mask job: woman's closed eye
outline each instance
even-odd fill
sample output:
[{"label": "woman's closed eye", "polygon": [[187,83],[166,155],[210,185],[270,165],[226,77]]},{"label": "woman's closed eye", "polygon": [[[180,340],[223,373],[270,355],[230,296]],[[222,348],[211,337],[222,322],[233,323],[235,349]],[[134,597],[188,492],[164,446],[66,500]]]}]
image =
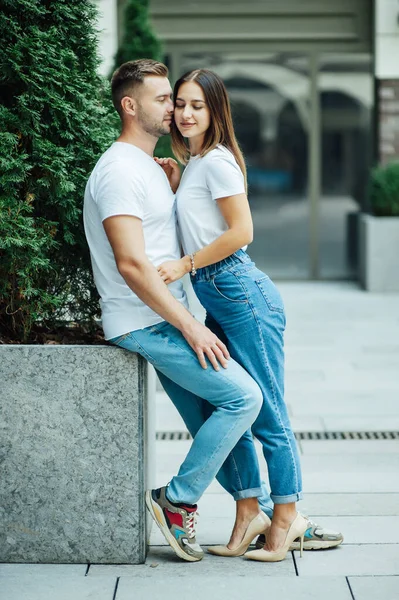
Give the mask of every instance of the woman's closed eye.
[{"label": "woman's closed eye", "polygon": [[[175,108],[178,109],[184,109],[185,107],[185,105],[183,104],[177,104],[176,102]],[[202,106],[194,106],[194,104],[191,108],[194,110],[200,110],[204,107]]]}]

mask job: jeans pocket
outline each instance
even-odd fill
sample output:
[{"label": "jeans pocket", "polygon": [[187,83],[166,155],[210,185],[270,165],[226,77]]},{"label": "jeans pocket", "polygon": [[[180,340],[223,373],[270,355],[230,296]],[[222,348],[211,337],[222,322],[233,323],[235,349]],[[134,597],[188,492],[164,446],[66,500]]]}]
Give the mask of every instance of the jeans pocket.
[{"label": "jeans pocket", "polygon": [[130,332],[123,334],[114,338],[108,340],[108,342],[114,345],[119,346],[130,334]]},{"label": "jeans pocket", "polygon": [[247,303],[248,301],[247,295],[245,289],[238,278],[233,273],[227,270],[216,275],[210,283],[219,295],[224,299],[230,302],[239,303]]},{"label": "jeans pocket", "polygon": [[255,281],[268,306],[269,310],[277,312],[284,314],[284,306],[282,298],[277,288],[267,275],[260,279]]}]

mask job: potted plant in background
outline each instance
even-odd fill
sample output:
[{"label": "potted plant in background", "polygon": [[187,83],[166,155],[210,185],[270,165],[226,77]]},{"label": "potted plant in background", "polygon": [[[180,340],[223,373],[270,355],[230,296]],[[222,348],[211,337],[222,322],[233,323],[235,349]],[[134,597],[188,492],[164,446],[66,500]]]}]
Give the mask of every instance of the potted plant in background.
[{"label": "potted plant in background", "polygon": [[361,219],[360,252],[360,282],[367,291],[378,292],[399,292],[399,163],[392,163],[385,166],[376,167],[371,173],[368,188],[369,204],[371,214],[362,214]]}]

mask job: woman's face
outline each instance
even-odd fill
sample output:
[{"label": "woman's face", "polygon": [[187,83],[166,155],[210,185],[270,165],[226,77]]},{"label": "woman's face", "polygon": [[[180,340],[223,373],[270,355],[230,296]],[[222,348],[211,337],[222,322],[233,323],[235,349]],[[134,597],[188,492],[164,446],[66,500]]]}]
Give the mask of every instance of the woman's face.
[{"label": "woman's face", "polygon": [[203,139],[205,133],[209,127],[210,123],[210,113],[209,108],[206,103],[204,93],[201,87],[194,81],[182,83],[179,89],[175,100],[174,119],[177,127],[182,136],[191,140],[200,136]]}]

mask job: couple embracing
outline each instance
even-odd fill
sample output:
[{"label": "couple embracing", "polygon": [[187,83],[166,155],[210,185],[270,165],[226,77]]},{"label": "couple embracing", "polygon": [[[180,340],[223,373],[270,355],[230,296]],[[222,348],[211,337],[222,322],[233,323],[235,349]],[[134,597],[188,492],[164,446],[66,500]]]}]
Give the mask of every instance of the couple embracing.
[{"label": "couple embracing", "polygon": [[[228,545],[209,547],[212,554],[270,562],[283,560],[290,548],[319,549],[340,545],[343,535],[324,529],[297,512],[296,503],[302,496],[301,465],[284,398],[284,344],[285,314],[281,296],[269,277],[257,268],[245,250],[252,240],[253,230],[247,195],[245,163],[235,137],[228,96],[222,79],[214,72],[200,68],[185,74],[176,83],[173,94],[165,64],[146,59],[124,63],[112,77],[112,99],[123,125],[120,137],[100,158],[87,183],[84,204],[84,224],[91,255],[95,282],[101,298],[102,320],[105,337],[109,342],[146,358],[155,368],[165,390],[182,417],[194,440],[177,474],[164,487],[146,492],[147,508],[178,557],[191,562],[203,559],[203,551],[195,536],[197,502],[215,477],[236,502],[236,518]],[[190,314],[181,279],[187,272],[207,316],[204,326]],[[170,133],[174,155],[186,167],[181,178],[179,164],[173,159],[153,159],[157,139]],[[261,478],[252,436],[260,440],[267,465],[271,494]],[[255,539],[256,550],[247,551]]]}]

